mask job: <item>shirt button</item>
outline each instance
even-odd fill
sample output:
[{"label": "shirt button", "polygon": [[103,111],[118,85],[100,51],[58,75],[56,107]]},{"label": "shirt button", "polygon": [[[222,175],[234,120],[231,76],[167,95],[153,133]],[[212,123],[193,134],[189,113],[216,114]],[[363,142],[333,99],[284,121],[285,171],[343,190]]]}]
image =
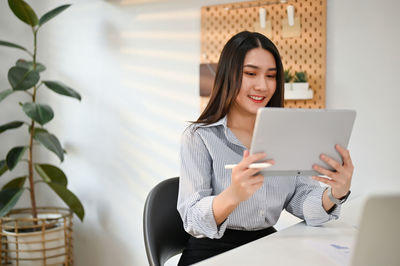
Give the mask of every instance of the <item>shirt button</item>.
[{"label": "shirt button", "polygon": [[264,216],[265,213],[264,210],[259,210],[259,214],[260,216]]}]

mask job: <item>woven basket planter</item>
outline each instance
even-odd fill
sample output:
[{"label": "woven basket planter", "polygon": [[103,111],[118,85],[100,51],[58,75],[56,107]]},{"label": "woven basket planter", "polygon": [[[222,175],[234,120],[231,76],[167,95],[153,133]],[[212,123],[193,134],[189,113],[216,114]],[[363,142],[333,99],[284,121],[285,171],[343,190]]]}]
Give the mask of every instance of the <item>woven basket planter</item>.
[{"label": "woven basket planter", "polygon": [[59,265],[68,266],[73,265],[72,211],[62,208],[43,207],[37,209],[38,215],[36,219],[32,218],[31,209],[18,209],[12,210],[7,216],[0,218],[0,232],[1,236],[0,255],[0,265],[34,266],[38,265],[42,266]]}]

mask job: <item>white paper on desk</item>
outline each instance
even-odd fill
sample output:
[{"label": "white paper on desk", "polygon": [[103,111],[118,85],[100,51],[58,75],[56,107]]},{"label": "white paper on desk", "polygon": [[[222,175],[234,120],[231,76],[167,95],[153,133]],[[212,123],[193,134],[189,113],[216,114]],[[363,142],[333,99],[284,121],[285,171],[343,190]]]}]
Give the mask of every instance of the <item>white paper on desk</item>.
[{"label": "white paper on desk", "polygon": [[318,240],[315,239],[311,240],[306,240],[307,244],[318,252],[330,258],[335,264],[342,266],[346,266],[350,264],[350,259],[351,251],[353,244],[351,240],[342,241],[334,240],[328,241],[330,240]]}]

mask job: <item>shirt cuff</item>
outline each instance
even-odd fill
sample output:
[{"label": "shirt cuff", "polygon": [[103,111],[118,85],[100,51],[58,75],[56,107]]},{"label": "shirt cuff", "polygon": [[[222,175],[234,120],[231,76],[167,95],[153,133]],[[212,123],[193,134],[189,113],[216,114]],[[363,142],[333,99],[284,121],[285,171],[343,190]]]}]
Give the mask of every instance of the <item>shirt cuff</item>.
[{"label": "shirt cuff", "polygon": [[197,228],[197,230],[193,230],[193,236],[198,238],[207,237],[213,239],[218,239],[222,237],[226,229],[228,223],[229,217],[221,224],[217,226],[213,212],[213,208],[212,207],[215,196],[209,196],[202,199],[198,202],[194,208],[200,211],[197,216],[199,219],[194,223],[194,227],[193,229]]},{"label": "shirt cuff", "polygon": [[[212,205],[212,201],[211,203],[211,210],[213,217],[214,223],[216,226],[216,232],[214,238],[218,239],[222,237],[223,236],[228,224],[229,216],[219,225],[216,225],[215,218],[213,212]],[[215,197],[214,195],[213,199],[213,201]]]},{"label": "shirt cuff", "polygon": [[336,206],[334,210],[329,213],[323,208],[322,201],[323,194],[326,189],[327,188],[321,187],[312,191],[307,198],[304,203],[303,208],[304,218],[307,224],[313,226],[317,226],[329,221],[338,219],[340,214],[341,206]]}]

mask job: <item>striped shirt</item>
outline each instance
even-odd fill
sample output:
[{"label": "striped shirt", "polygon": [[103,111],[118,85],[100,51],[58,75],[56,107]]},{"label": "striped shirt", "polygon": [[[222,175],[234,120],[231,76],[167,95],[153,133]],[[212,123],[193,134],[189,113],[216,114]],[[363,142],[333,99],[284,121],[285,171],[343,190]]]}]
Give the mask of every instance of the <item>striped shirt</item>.
[{"label": "striped shirt", "polygon": [[182,133],[180,158],[181,168],[177,208],[180,214],[186,231],[196,237],[221,238],[227,228],[231,229],[252,231],[266,228],[275,225],[278,220],[283,208],[297,217],[305,220],[308,225],[315,226],[339,217],[340,207],[336,207],[329,215],[322,207],[322,195],[325,189],[316,181],[310,177],[298,176],[275,176],[265,178],[263,186],[254,193],[248,200],[241,202],[222,224],[217,226],[213,215],[212,202],[215,197],[230,185],[232,171],[224,169],[225,164],[239,163],[242,159],[243,153],[246,148],[227,126],[227,120],[226,116],[220,120],[210,125],[192,124]]}]

